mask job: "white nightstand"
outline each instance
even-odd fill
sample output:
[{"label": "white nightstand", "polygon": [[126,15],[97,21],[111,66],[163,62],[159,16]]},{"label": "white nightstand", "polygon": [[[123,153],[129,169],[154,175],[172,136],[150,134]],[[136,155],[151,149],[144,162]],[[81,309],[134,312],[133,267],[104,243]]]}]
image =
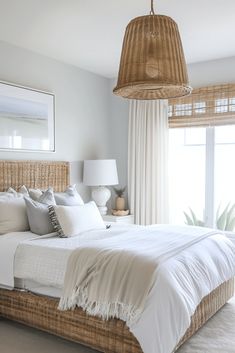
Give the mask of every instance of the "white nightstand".
[{"label": "white nightstand", "polygon": [[102,215],[103,220],[106,222],[115,222],[119,223],[134,224],[134,216],[132,215],[122,216],[106,215]]}]

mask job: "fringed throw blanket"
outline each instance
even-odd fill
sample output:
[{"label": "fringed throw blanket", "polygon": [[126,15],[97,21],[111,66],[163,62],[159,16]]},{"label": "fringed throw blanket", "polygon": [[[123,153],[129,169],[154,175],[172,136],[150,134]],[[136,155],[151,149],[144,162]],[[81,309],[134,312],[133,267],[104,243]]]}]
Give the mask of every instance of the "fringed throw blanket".
[{"label": "fringed throw blanket", "polygon": [[79,305],[91,315],[96,315],[106,319],[114,317],[124,320],[129,326],[137,321],[144,308],[146,299],[154,282],[157,278],[157,271],[162,262],[174,256],[185,249],[202,240],[216,233],[216,232],[209,229],[196,227],[182,226],[168,226],[161,225],[136,228],[125,233],[111,238],[94,241],[93,245],[79,248],[73,251],[68,261],[65,278],[63,293],[59,305],[59,309],[63,310],[72,309]]}]

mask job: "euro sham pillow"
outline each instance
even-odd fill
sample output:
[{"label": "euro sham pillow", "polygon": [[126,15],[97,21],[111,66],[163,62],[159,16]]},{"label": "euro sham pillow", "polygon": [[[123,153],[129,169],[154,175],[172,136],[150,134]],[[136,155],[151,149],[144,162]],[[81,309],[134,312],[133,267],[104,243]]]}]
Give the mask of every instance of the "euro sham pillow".
[{"label": "euro sham pillow", "polygon": [[53,206],[48,206],[50,219],[55,231],[58,233],[59,237],[71,237],[79,234],[83,232],[91,230],[106,229],[106,226],[94,201],[92,201],[83,205],[75,206],[63,206],[59,205]]},{"label": "euro sham pillow", "polygon": [[28,197],[25,197],[25,201],[28,219],[30,230],[34,233],[39,235],[43,235],[54,232],[54,229],[50,221],[48,208],[48,204],[45,204],[35,201]]},{"label": "euro sham pillow", "polygon": [[29,225],[24,198],[16,193],[16,195],[13,193],[6,193],[0,196],[0,235],[12,232],[18,232],[25,231],[29,230]]},{"label": "euro sham pillow", "polygon": [[76,189],[76,184],[73,185],[70,186],[69,185],[65,191],[65,192],[58,193],[54,193],[55,201],[57,205],[70,206],[84,205],[84,202],[79,194]]}]

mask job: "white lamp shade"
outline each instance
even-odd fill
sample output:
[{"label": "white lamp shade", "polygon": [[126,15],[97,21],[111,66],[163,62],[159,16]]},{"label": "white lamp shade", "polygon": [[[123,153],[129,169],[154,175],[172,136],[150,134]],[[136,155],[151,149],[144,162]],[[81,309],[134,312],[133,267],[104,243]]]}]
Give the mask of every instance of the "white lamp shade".
[{"label": "white lamp shade", "polygon": [[84,162],[83,179],[83,183],[88,186],[98,186],[113,185],[117,185],[118,183],[118,177],[117,173],[116,160],[110,159],[106,160],[85,160]]}]

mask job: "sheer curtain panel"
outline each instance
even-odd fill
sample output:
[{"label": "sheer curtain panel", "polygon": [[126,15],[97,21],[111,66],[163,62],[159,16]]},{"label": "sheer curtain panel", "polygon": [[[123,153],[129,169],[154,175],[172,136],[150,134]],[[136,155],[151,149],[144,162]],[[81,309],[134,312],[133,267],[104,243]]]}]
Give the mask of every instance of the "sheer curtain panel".
[{"label": "sheer curtain panel", "polygon": [[168,105],[166,100],[145,101],[135,100],[130,101],[129,120],[128,158],[128,192],[130,211],[135,215],[135,223],[145,225],[160,223],[168,223]]}]

